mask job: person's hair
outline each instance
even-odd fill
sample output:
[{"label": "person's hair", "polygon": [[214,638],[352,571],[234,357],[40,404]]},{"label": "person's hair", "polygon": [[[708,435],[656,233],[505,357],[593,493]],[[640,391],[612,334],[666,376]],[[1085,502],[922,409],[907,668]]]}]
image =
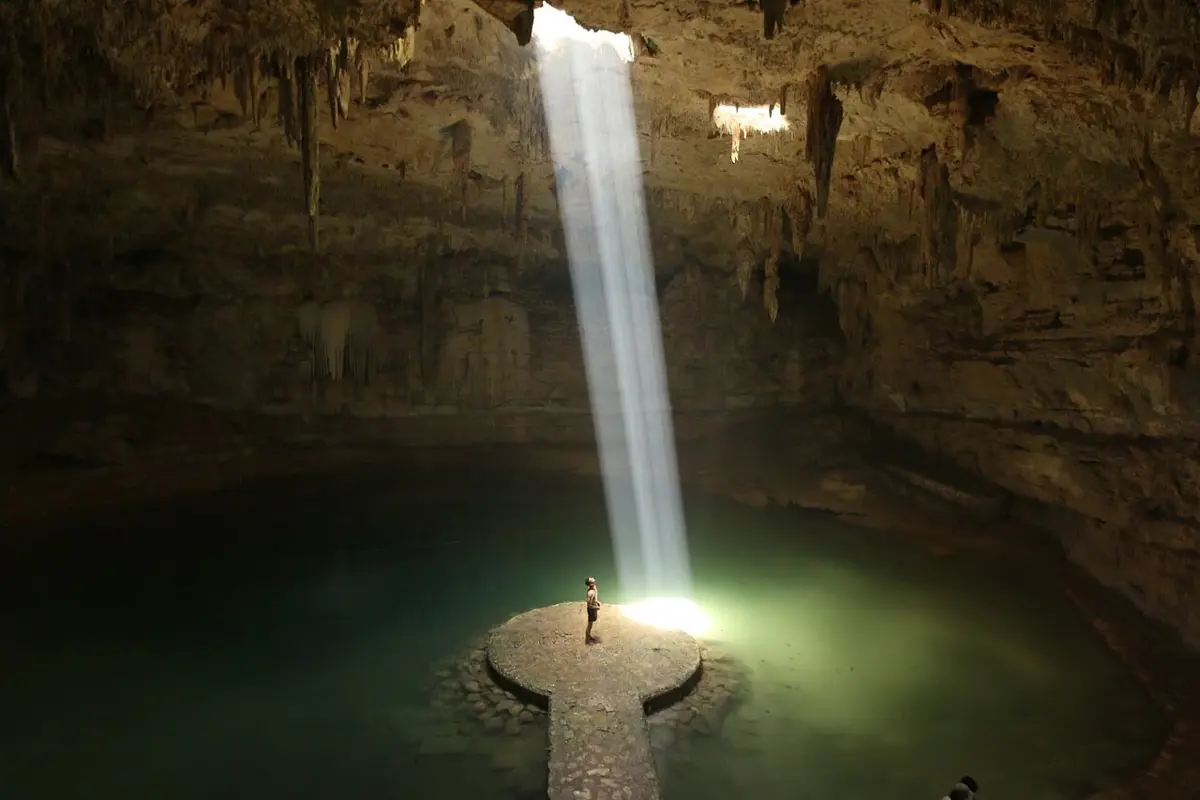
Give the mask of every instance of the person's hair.
[{"label": "person's hair", "polygon": [[585,581],[585,586],[590,587],[596,583],[595,577],[588,577]]}]

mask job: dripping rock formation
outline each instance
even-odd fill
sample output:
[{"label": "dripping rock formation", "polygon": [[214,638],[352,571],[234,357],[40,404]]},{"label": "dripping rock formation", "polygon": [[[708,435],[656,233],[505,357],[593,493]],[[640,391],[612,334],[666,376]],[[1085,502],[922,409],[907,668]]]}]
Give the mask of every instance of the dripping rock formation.
[{"label": "dripping rock formation", "polygon": [[[570,0],[561,6],[587,27],[630,33],[637,57],[631,68],[671,392],[682,438],[714,434],[744,420],[824,414],[859,432],[845,441],[941,486],[966,479],[1003,499],[998,511],[1055,534],[1071,559],[1200,645],[1200,360],[1193,284],[1200,269],[1200,9],[1188,0],[811,0],[760,4]],[[281,439],[332,442],[360,436],[396,444],[587,442],[592,431],[556,193],[572,169],[550,159],[530,30],[537,4],[512,0],[290,0],[286,2],[13,0],[0,7],[0,346],[8,468],[24,468],[48,454],[108,463],[137,457],[133,434],[105,444],[63,415],[83,397],[102,395],[110,405],[148,396],[249,419]],[[765,131],[738,112],[758,108],[787,122]]]}]

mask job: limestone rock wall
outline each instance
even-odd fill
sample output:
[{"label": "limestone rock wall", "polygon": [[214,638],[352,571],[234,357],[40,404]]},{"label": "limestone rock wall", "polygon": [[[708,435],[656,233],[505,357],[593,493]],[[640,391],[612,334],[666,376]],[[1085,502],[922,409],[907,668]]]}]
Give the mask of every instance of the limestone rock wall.
[{"label": "limestone rock wall", "polygon": [[[288,267],[164,261],[140,274],[125,272],[94,283],[78,303],[74,332],[69,341],[34,335],[40,346],[28,350],[40,391],[45,396],[84,391],[160,396],[200,402],[217,408],[272,415],[324,435],[346,420],[391,443],[471,443],[495,441],[588,441],[592,435],[588,388],[566,264],[548,264],[522,269],[511,263],[491,263],[476,253],[400,258],[392,264],[321,264]],[[731,273],[691,263],[663,278],[660,301],[669,384],[682,435],[718,428],[738,415],[782,404],[822,406],[830,402],[836,338],[811,315],[797,313],[772,325],[757,303],[742,301]],[[299,315],[331,309],[353,308],[352,319],[329,319],[307,339]],[[341,381],[329,377],[334,352],[346,361]],[[356,336],[355,353],[339,344]],[[369,313],[369,333],[358,318]]]},{"label": "limestone rock wall", "polygon": [[1008,490],[1020,500],[1014,509],[1060,537],[1069,555],[1106,583],[1123,591],[1147,612],[1172,624],[1200,644],[1200,367],[1195,360],[1194,314],[1189,278],[1200,265],[1193,248],[1149,245],[1144,233],[1115,221],[1105,226],[1094,245],[1060,229],[1032,229],[1007,247],[976,246],[969,265],[961,254],[958,272],[937,284],[918,274],[900,274],[874,259],[842,266],[828,278],[839,301],[842,325],[852,350],[842,381],[846,397],[901,436]]}]

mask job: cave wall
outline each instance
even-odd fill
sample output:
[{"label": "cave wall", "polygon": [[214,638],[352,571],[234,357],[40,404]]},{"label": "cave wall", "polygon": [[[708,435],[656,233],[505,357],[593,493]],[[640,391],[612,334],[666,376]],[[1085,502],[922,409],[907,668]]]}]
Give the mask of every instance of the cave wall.
[{"label": "cave wall", "polygon": [[1196,361],[1190,276],[1199,265],[1192,235],[1159,239],[1119,219],[1108,220],[1092,241],[1081,239],[1067,215],[1066,225],[1032,228],[1005,246],[962,247],[954,273],[936,279],[918,270],[891,269],[886,259],[862,258],[832,280],[852,353],[841,380],[846,397],[900,437],[1006,489],[1015,496],[1014,513],[1059,537],[1068,555],[1105,583],[1125,593],[1146,612],[1171,624],[1194,644],[1200,644],[1200,370]]},{"label": "cave wall", "polygon": [[[159,250],[122,255],[104,280],[96,280],[75,300],[70,331],[63,332],[50,316],[26,337],[27,366],[9,392],[44,398],[81,392],[173,398],[273,418],[282,434],[329,442],[350,427],[382,444],[464,444],[494,442],[588,442],[592,437],[588,391],[568,269],[562,262],[527,265],[473,251],[400,255],[391,264],[327,263],[305,256],[290,264],[198,261]],[[681,437],[709,433],[739,418],[781,405],[824,407],[831,401],[837,334],[811,314],[795,313],[773,325],[758,303],[743,299],[732,272],[692,262],[660,266],[660,308],[669,385]],[[297,311],[308,300],[325,303],[346,298],[377,316],[379,329],[370,349],[365,379],[313,377],[314,350],[298,332]]]}]

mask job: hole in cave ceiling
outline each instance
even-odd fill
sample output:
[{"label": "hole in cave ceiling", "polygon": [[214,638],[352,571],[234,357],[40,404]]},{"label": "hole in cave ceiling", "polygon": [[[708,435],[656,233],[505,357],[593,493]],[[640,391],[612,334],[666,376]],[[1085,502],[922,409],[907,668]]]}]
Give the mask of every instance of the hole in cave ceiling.
[{"label": "hole in cave ceiling", "polygon": [[594,49],[606,46],[611,47],[624,62],[631,63],[636,58],[632,38],[624,33],[601,30],[591,30],[581,25],[568,13],[552,6],[547,2],[535,9],[531,28],[532,38],[537,40],[538,46],[548,53],[556,53],[567,41],[588,44]]}]

